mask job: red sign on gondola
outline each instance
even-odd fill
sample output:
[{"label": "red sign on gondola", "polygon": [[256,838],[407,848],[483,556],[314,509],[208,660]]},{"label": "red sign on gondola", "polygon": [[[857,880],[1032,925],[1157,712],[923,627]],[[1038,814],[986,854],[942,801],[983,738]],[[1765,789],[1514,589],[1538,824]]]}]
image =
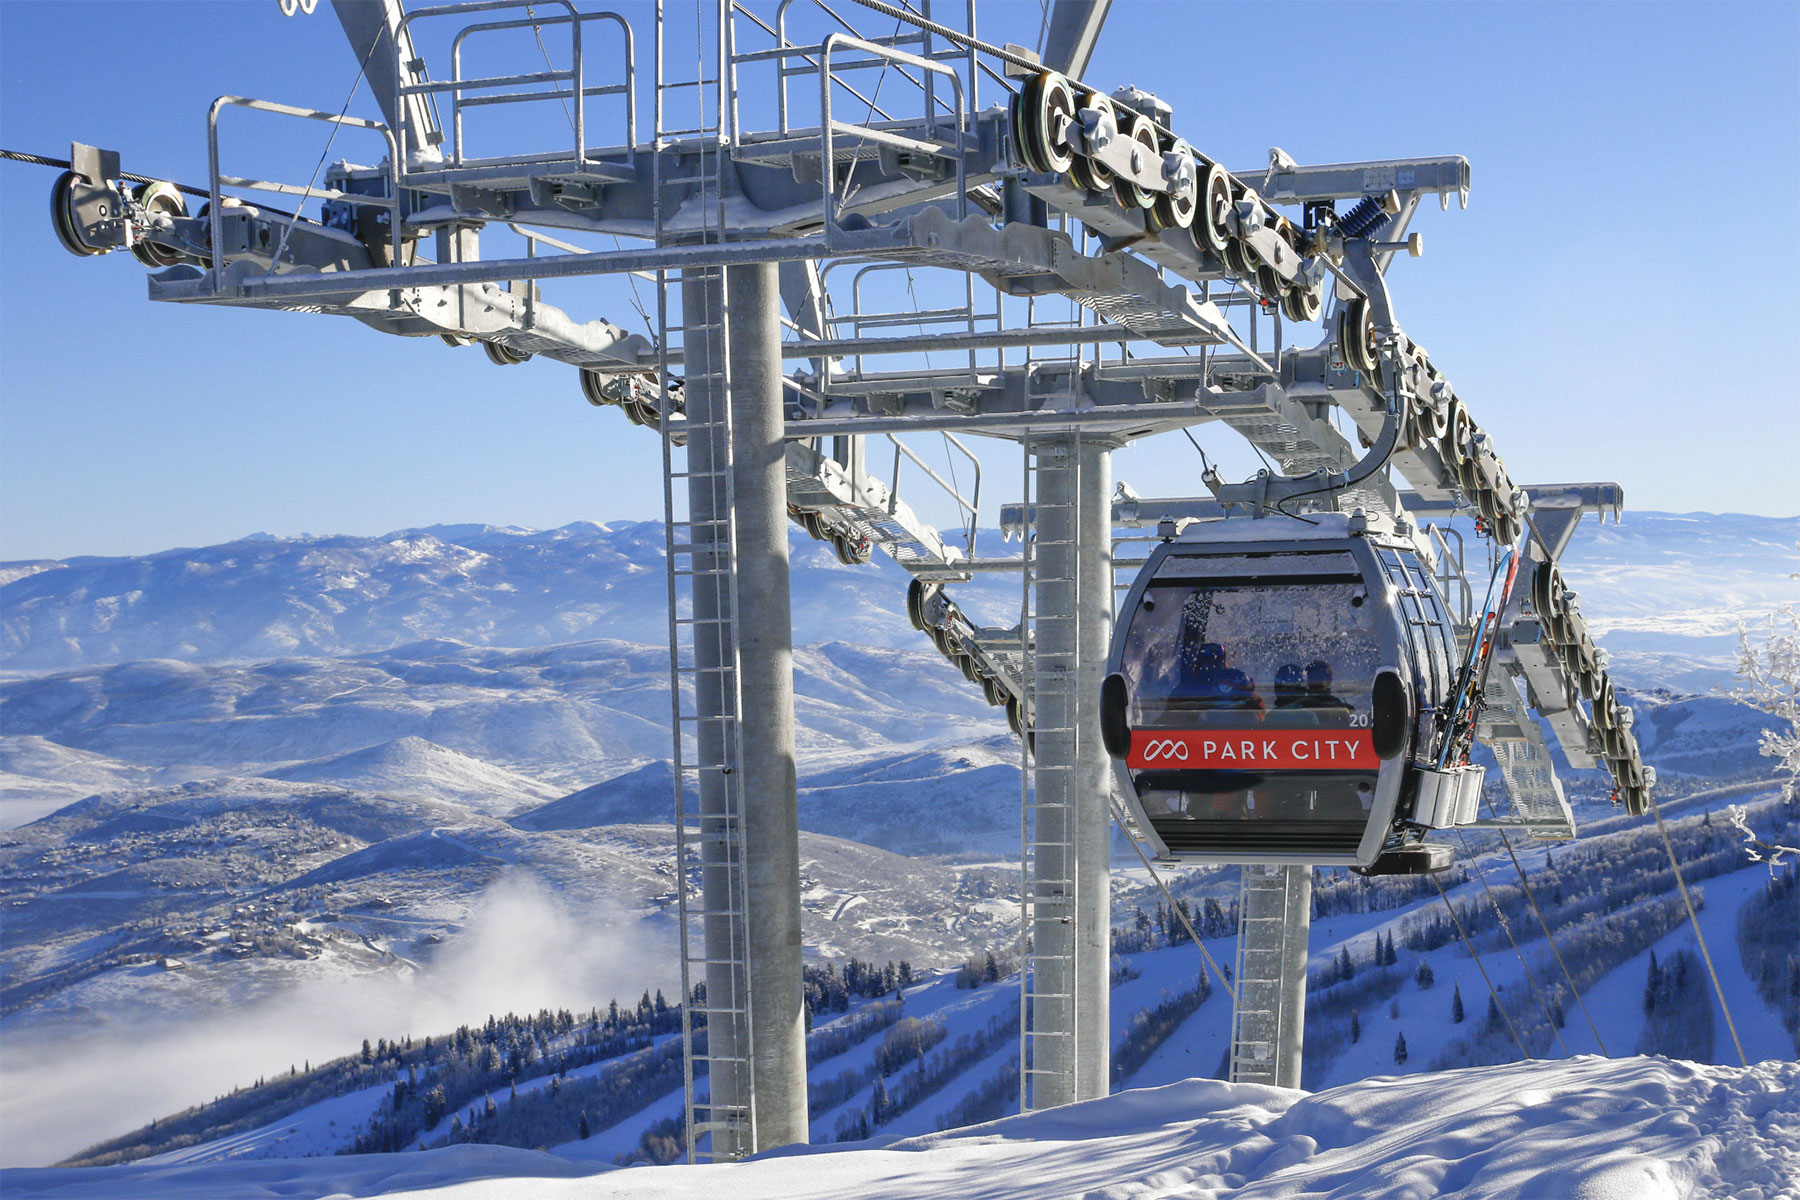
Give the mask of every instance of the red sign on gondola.
[{"label": "red sign on gondola", "polygon": [[1127,765],[1135,770],[1173,770],[1376,771],[1381,764],[1373,749],[1371,732],[1365,728],[1332,730],[1310,729],[1265,730],[1259,729],[1193,731],[1133,729]]}]

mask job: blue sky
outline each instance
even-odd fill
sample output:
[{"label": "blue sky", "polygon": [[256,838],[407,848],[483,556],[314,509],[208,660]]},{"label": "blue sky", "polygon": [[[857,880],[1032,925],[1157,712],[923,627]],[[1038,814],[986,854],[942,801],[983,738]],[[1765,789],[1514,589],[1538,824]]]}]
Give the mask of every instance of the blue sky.
[{"label": "blue sky", "polygon": [[[1209,154],[1250,169],[1276,144],[1303,162],[1460,152],[1474,164],[1470,210],[1422,213],[1426,257],[1399,261],[1392,276],[1401,322],[1453,379],[1521,482],[1618,479],[1632,508],[1794,514],[1800,307],[1792,226],[1800,187],[1800,4],[1539,4],[1189,3],[1118,0],[1087,79],[1146,87],[1174,104],[1177,127]],[[342,319],[149,304],[141,269],[125,255],[78,261],[57,247],[44,213],[53,171],[5,162],[0,181],[0,559],[126,553],[220,541],[254,531],[376,533],[408,525],[464,521],[535,525],[660,515],[659,455],[616,411],[586,406],[570,369],[539,361],[502,371],[476,350],[381,336]],[[91,3],[0,0],[0,146],[62,157],[71,138],[123,150],[126,169],[204,182],[206,105],[232,92],[337,109],[356,69],[330,14],[284,20],[273,2]],[[1193,450],[1177,436],[1120,452],[1114,471],[1144,494],[1196,492]],[[637,323],[620,281],[602,279],[549,296],[582,317]],[[1005,0],[983,6],[983,34],[995,40],[1035,42],[1038,5]],[[272,168],[303,181],[321,147],[310,127]],[[1253,466],[1226,430],[1201,435],[1230,465]],[[375,115],[365,91],[351,111]]]}]

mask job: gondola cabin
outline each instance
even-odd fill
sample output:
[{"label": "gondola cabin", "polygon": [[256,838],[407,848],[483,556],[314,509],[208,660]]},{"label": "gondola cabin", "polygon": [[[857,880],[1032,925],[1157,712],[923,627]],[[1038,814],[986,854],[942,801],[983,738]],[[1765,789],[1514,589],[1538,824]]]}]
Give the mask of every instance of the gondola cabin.
[{"label": "gondola cabin", "polygon": [[1199,524],[1155,547],[1121,605],[1102,694],[1102,732],[1128,806],[1162,857],[1195,862],[1343,864],[1372,873],[1410,873],[1448,865],[1447,847],[1421,845],[1425,829],[1469,822],[1480,794],[1482,768],[1442,764],[1442,748],[1461,663],[1452,619],[1426,565],[1409,539],[1374,531],[1361,515],[1325,514],[1303,518],[1230,519]]}]

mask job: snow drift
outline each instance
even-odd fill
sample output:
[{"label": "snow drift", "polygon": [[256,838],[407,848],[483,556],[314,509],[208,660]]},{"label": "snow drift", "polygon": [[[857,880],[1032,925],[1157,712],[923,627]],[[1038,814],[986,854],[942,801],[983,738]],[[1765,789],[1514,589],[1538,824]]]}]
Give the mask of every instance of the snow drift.
[{"label": "snow drift", "polygon": [[1084,1200],[1272,1200],[1291,1197],[1482,1197],[1497,1200],[1682,1200],[1705,1197],[1768,1200],[1800,1194],[1800,1063],[1770,1061],[1738,1070],[1657,1058],[1606,1059],[1585,1056],[1558,1063],[1529,1062],[1420,1076],[1372,1078],[1316,1094],[1196,1079],[926,1137],[836,1149],[800,1148],[733,1165],[595,1169],[545,1153],[470,1145],[419,1153],[267,1162],[0,1171],[0,1190],[13,1197],[217,1200],[278,1196],[298,1200],[344,1193],[485,1200],[525,1196],[769,1200],[854,1196],[861,1200],[1083,1196]]}]

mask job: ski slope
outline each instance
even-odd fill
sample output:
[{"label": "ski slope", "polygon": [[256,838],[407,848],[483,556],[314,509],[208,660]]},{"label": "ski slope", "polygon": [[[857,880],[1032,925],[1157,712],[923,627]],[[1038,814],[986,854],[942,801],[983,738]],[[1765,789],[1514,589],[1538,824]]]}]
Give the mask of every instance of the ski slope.
[{"label": "ski slope", "polygon": [[1578,1197],[1584,1200],[1775,1200],[1800,1194],[1800,1064],[1770,1061],[1743,1070],[1645,1057],[1613,1060],[1583,1056],[1559,1063],[1523,1063],[1406,1077],[1378,1077],[1314,1093],[1192,1079],[1054,1110],[916,1138],[776,1152],[735,1165],[609,1168],[531,1151],[483,1146],[365,1157],[0,1172],[0,1191],[13,1198],[147,1200],[322,1200],[326,1197],[403,1195],[418,1200],[503,1200],[609,1197],[618,1200],[800,1200],[855,1196],[859,1200],[924,1200],[1080,1197],[1096,1200],[1272,1200],[1291,1197]]}]

